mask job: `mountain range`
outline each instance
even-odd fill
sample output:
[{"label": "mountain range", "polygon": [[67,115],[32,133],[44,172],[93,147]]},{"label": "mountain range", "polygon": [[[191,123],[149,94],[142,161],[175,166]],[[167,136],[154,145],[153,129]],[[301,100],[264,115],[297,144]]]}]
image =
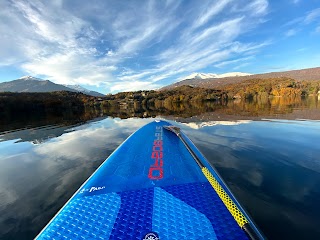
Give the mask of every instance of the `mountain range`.
[{"label": "mountain range", "polygon": [[235,73],[228,73],[219,75],[217,74],[205,73],[207,74],[199,73],[195,73],[190,75],[186,77],[180,81],[164,87],[160,89],[162,90],[171,89],[180,86],[186,85],[195,87],[212,88],[218,88],[226,85],[238,83],[250,79],[259,79],[280,78],[285,77],[294,79],[299,81],[306,80],[320,80],[320,67],[313,68],[287,71],[258,74],[252,74],[240,73],[236,76],[231,76]]},{"label": "mountain range", "polygon": [[235,72],[231,72],[229,73],[220,74],[210,73],[192,73],[192,74],[187,76],[183,78],[183,80],[190,79],[203,79],[220,78],[231,77],[246,76],[253,75],[249,73]]},{"label": "mountain range", "polygon": [[44,80],[39,78],[37,78],[30,76],[26,76],[21,78],[11,81],[0,83],[0,92],[45,92],[64,91],[77,92],[81,92],[85,94],[98,97],[101,97],[106,96],[101,93],[94,91],[89,90],[79,85],[63,85],[54,83],[48,80]]},{"label": "mountain range", "polygon": [[[238,72],[233,72],[221,74],[209,73],[193,73],[174,83],[161,88],[160,90],[166,90],[176,88],[176,87],[185,85],[194,87],[211,88],[218,89],[221,87],[231,84],[236,84],[248,79],[272,79],[285,77],[294,79],[299,81],[304,80],[320,80],[320,67],[306,69],[296,70],[258,74],[254,74]],[[49,92],[60,91],[81,92],[88,95],[98,97],[104,97],[104,94],[94,91],[89,90],[79,85],[63,85],[54,83],[50,81],[30,76],[27,76],[11,81],[0,83],[0,92]]]}]

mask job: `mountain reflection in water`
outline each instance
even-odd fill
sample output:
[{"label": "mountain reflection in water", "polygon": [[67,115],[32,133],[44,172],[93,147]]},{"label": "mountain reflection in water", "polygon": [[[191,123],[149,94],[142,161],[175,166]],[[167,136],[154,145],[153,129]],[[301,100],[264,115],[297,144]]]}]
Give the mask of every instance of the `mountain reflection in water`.
[{"label": "mountain reflection in water", "polygon": [[163,106],[157,110],[145,109],[138,105],[122,107],[118,112],[108,113],[93,109],[89,109],[81,115],[63,114],[56,116],[9,117],[1,120],[0,151],[0,239],[33,239],[38,233],[80,186],[111,153],[118,146],[133,132],[154,119],[150,118],[143,119],[138,117],[160,116],[168,120],[176,120],[175,124],[182,128],[218,171],[241,203],[269,239],[319,239],[320,208],[318,204],[320,197],[320,161],[319,157],[320,147],[318,140],[320,136],[320,114],[317,98],[308,98],[302,100],[276,98],[258,102],[232,102],[221,104],[210,102],[199,104]]}]

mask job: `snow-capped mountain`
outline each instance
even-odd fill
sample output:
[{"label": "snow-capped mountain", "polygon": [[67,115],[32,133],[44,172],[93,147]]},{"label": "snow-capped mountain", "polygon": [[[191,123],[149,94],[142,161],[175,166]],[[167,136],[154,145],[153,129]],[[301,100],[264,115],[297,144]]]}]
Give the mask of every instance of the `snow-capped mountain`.
[{"label": "snow-capped mountain", "polygon": [[54,83],[48,80],[44,80],[39,78],[37,78],[30,76],[25,76],[18,79],[11,81],[0,83],[0,92],[47,92],[62,91],[81,92],[88,95],[101,97],[106,96],[98,92],[92,91],[91,91],[82,87],[78,85],[68,85],[66,86],[59,84]]},{"label": "snow-capped mountain", "polygon": [[19,80],[31,80],[44,81],[43,79],[37,78],[30,76],[24,76],[18,79]]},{"label": "snow-capped mountain", "polygon": [[73,90],[62,85],[56,84],[48,80],[44,80],[36,78],[34,78],[30,76],[26,76],[26,77],[21,78],[11,81],[0,83],[0,92],[44,92],[65,91],[73,91]]},{"label": "snow-capped mountain", "polygon": [[253,74],[238,72],[231,72],[229,73],[220,74],[210,73],[193,73],[187,76],[182,78],[183,79],[202,79],[219,78],[231,77],[242,76],[248,76]]},{"label": "snow-capped mountain", "polygon": [[71,88],[77,91],[82,92],[89,92],[91,91],[79,85],[67,85],[65,84],[63,85],[69,88]]},{"label": "snow-capped mountain", "polygon": [[182,78],[183,79],[203,79],[212,78],[216,78],[218,74],[210,73],[193,73],[187,76]]},{"label": "snow-capped mountain", "polygon": [[64,85],[64,86],[72,89],[78,92],[81,92],[88,95],[99,97],[101,97],[106,96],[98,92],[89,90],[79,85]]}]

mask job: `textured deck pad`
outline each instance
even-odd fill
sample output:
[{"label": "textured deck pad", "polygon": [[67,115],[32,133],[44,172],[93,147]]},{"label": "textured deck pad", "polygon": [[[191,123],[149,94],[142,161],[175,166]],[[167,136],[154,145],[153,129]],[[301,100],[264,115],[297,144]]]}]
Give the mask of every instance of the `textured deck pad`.
[{"label": "textured deck pad", "polygon": [[169,123],[161,121],[151,123],[140,129],[123,143],[101,166],[39,235],[37,239],[151,239],[247,239],[245,234],[238,225],[210,184],[184,145],[174,134],[162,128]]}]

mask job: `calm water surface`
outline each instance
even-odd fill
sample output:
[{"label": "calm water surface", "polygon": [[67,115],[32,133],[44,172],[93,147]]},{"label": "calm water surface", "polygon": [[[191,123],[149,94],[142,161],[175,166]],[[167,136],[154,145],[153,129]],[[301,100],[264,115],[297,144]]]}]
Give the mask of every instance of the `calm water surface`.
[{"label": "calm water surface", "polygon": [[[199,120],[199,116],[192,119],[183,119],[175,124],[182,128],[222,176],[240,202],[244,206],[260,228],[269,239],[320,239],[320,205],[320,155],[320,121],[314,120],[240,120],[219,121]],[[75,125],[57,124],[0,132],[0,239],[33,239],[39,232],[80,186],[116,147],[122,143],[130,134],[153,119],[128,118],[124,119],[106,117]]]}]

